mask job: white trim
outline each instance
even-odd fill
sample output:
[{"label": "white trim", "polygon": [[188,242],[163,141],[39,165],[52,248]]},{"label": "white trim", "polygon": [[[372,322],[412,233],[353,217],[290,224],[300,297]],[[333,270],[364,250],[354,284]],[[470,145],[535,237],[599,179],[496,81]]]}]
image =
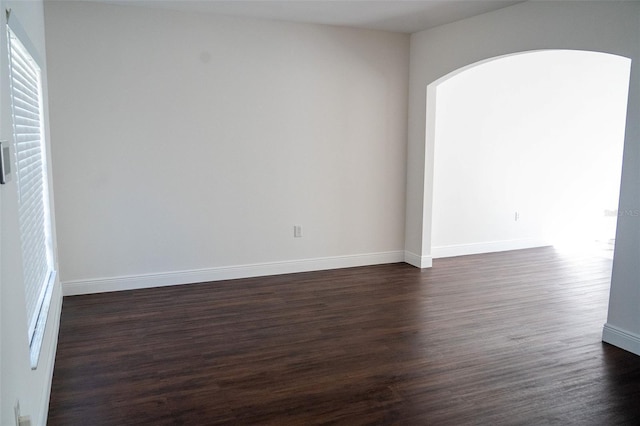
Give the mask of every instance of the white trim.
[{"label": "white trim", "polygon": [[41,421],[36,424],[46,425],[48,416],[52,382],[57,348],[63,299],[62,294],[62,289],[57,287],[60,285],[55,281],[47,323],[47,326],[52,328],[50,334],[45,332],[45,339],[50,338],[50,346],[48,346],[49,355],[46,360],[46,364],[40,366],[47,369],[46,374],[47,385],[43,386],[41,398]]},{"label": "white trim", "polygon": [[551,245],[547,240],[534,238],[527,239],[518,239],[466,244],[432,247],[432,258],[441,258],[475,254],[488,253],[506,251],[547,246]]},{"label": "white trim", "polygon": [[194,270],[169,272],[94,279],[67,281],[62,283],[63,295],[66,296],[166,286],[254,277],[323,270],[402,262],[404,261],[404,251],[392,251],[387,252],[296,260],[220,267]]},{"label": "white trim", "polygon": [[34,334],[30,343],[30,361],[31,369],[34,370],[37,368],[43,343],[45,336],[47,322],[49,319],[50,304],[51,306],[53,292],[56,281],[56,271],[52,271],[48,282],[45,286],[45,294],[37,317],[37,321]]},{"label": "white trim", "polygon": [[409,264],[416,267],[421,268],[432,268],[432,256],[429,255],[425,256],[420,256],[414,253],[405,250],[404,257],[404,261]]},{"label": "white trim", "polygon": [[603,330],[602,341],[613,345],[637,355],[640,355],[640,335],[616,327],[607,323],[604,325]]}]

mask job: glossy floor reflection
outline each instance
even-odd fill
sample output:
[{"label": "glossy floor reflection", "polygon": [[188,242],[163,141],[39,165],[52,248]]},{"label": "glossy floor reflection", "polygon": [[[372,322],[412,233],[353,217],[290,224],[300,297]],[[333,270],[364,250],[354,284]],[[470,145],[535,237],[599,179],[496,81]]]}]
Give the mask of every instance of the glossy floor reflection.
[{"label": "glossy floor reflection", "polygon": [[596,425],[637,424],[640,414],[640,357],[601,342],[602,325],[606,321],[611,260],[599,254],[568,255],[544,248],[436,260],[432,269],[422,271],[403,263],[65,298],[49,413],[49,425],[306,424],[401,424],[405,425],[528,424]]}]

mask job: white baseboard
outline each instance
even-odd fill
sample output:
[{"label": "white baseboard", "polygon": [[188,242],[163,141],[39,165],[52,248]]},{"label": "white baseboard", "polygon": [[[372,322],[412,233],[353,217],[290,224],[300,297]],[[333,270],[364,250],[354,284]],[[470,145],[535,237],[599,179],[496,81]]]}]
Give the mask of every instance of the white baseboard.
[{"label": "white baseboard", "polygon": [[458,256],[474,254],[488,253],[506,251],[522,249],[549,246],[550,244],[547,240],[530,238],[531,239],[523,239],[505,240],[488,242],[464,244],[443,246],[436,246],[432,247],[432,258],[438,258],[453,257]]},{"label": "white baseboard", "polygon": [[406,254],[402,251],[329,257],[265,263],[219,267],[195,270],[158,273],[94,279],[67,281],[63,283],[63,295],[67,296],[116,291],[215,281],[303,272],[345,268],[381,264],[403,262]]},{"label": "white baseboard", "polygon": [[637,355],[640,355],[640,335],[621,329],[607,323],[604,325],[603,330],[602,340],[607,343],[611,344],[625,350]]},{"label": "white baseboard", "polygon": [[432,268],[432,256],[421,256],[411,252],[405,251],[404,258],[404,262],[416,267],[421,268]]}]

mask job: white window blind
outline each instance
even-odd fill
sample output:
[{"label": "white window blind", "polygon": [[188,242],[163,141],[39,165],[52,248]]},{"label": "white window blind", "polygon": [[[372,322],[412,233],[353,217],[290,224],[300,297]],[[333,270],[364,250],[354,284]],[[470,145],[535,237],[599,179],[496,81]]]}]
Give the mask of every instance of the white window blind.
[{"label": "white window blind", "polygon": [[42,97],[40,68],[23,43],[13,31],[9,29],[10,76],[15,148],[16,177],[19,205],[19,217],[29,338],[31,346],[38,345],[38,352],[43,330],[39,332],[39,328],[43,329],[47,310],[43,306],[48,307],[54,275],[51,236],[45,150],[42,127]]}]

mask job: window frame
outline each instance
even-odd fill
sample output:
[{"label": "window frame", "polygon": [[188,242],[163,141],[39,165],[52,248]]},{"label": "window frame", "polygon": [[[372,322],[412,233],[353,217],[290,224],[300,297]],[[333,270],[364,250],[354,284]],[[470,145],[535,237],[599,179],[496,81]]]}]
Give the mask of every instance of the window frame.
[{"label": "window frame", "polygon": [[[25,296],[25,308],[27,312],[27,333],[30,351],[30,364],[32,369],[37,368],[56,276],[54,253],[46,140],[45,132],[44,93],[42,78],[43,64],[36,50],[20,24],[8,11],[7,16],[7,35],[12,129],[14,150],[13,161],[14,165],[22,250],[22,265]],[[24,193],[26,182],[38,185],[37,190],[27,188],[30,192]],[[27,204],[29,195],[38,197],[29,205]],[[20,139],[37,134],[27,142]],[[38,129],[34,134],[23,128]],[[26,125],[25,121],[31,121],[38,124]],[[35,268],[35,277],[29,277]],[[28,175],[28,167],[33,175]],[[33,109],[27,112],[25,107]],[[30,144],[30,149],[23,148]],[[27,153],[32,150],[35,154]],[[20,106],[15,105],[22,102]]]}]

